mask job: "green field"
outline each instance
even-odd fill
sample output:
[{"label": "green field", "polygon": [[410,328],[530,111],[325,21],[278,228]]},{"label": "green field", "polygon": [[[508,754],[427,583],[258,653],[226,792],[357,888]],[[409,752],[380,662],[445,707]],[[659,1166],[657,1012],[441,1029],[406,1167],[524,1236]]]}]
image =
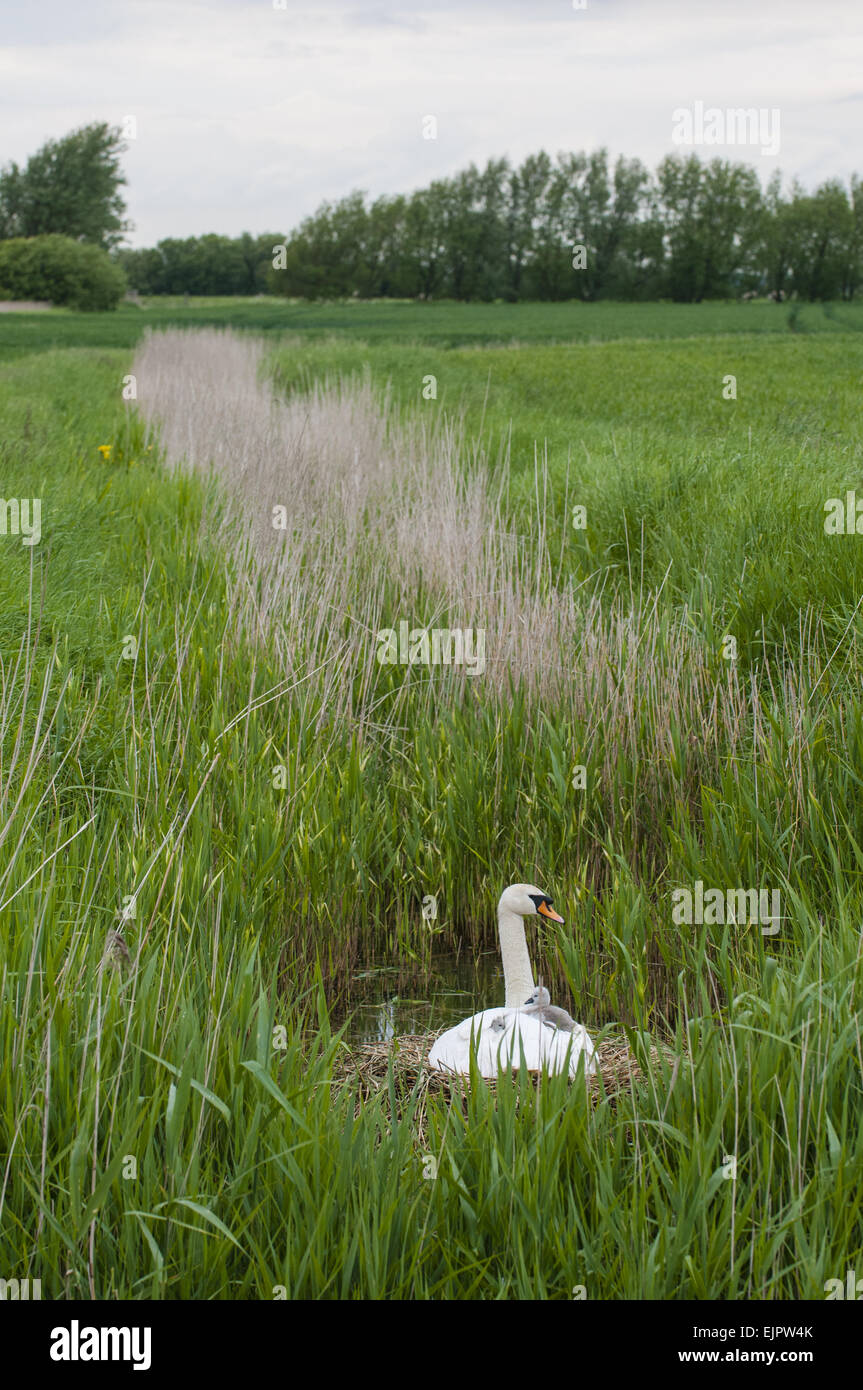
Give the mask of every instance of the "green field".
[{"label": "green field", "polygon": [[663,303],[628,304],[624,303],[499,304],[397,301],[317,303],[276,299],[191,299],[187,306],[178,295],[143,300],[144,308],[124,304],[115,313],[99,314],[63,310],[0,315],[0,359],[52,347],[86,346],[112,348],[132,348],[146,328],[230,326],[270,336],[295,335],[305,339],[334,336],[370,344],[419,343],[441,346],[609,341],[624,338],[667,339],[720,334],[822,333],[843,334],[863,332],[863,307],[859,304],[793,304],[714,302],[698,305]]},{"label": "green field", "polygon": [[[41,543],[0,535],[0,971],[5,1079],[0,1110],[0,1268],[43,1281],[43,1297],[164,1298],[408,1298],[607,1298],[815,1298],[863,1257],[863,1066],[860,1043],[863,854],[860,536],[824,534],[824,502],[863,488],[861,308],[775,305],[290,305],[254,302],[0,316],[0,470],[5,498],[42,498]],[[435,950],[493,948],[495,900],[514,878],[547,884],[568,925],[546,930],[533,955],[560,999],[597,1037],[626,1037],[644,1075],[632,1088],[593,1097],[558,1076],[447,1096],[393,1066],[389,1087],[365,1097],[328,1022],[362,963],[400,959],[422,989]],[[421,625],[483,626],[491,655],[484,677],[379,666],[370,634],[403,614]],[[672,891],[696,884],[781,890],[780,932],[736,921],[683,927],[672,920]],[[231,338],[140,338],[144,328],[236,327],[264,337],[259,361]],[[269,509],[289,503],[289,546],[275,551]],[[105,941],[119,925],[132,959],[111,964]],[[420,915],[426,893],[443,905],[433,932]],[[139,401],[127,410],[121,381],[135,370]]]}]

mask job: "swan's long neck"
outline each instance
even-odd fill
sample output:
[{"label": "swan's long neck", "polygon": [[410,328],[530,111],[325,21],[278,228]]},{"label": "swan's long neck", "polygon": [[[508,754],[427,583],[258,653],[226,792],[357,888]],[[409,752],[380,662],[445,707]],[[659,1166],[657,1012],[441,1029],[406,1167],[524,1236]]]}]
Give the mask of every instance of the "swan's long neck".
[{"label": "swan's long neck", "polygon": [[520,915],[499,906],[498,915],[500,948],[505,980],[505,1007],[518,1007],[525,1003],[534,990],[534,984],[523,919]]}]

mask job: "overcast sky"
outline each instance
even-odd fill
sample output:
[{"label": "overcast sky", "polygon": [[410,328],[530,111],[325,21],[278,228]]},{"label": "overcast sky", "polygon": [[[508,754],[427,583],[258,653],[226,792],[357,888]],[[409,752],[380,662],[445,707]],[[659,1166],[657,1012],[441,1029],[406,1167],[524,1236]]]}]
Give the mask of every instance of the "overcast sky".
[{"label": "overcast sky", "polygon": [[[679,108],[761,108],[780,111],[780,154],[763,156],[758,146],[695,147],[699,155],[746,159],[765,179],[777,168],[809,185],[863,170],[863,5],[857,0],[590,0],[583,10],[564,0],[287,0],[170,0],[0,0],[3,24],[0,57],[1,162],[22,161],[45,140],[95,120],[136,119],[137,133],[124,158],[132,245],[205,232],[286,232],[321,203],[359,188],[373,194],[411,190],[474,162],[505,155],[516,161],[532,152],[608,147],[612,155],[638,156],[650,166],[674,150],[672,113]],[[437,119],[437,139],[423,139],[423,117]]]}]

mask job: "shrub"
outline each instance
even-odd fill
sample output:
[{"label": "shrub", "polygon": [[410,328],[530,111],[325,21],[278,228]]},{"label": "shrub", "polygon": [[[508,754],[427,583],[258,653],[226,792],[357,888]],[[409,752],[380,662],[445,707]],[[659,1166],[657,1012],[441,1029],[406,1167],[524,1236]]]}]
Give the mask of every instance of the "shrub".
[{"label": "shrub", "polygon": [[106,310],[115,308],[126,289],[125,274],[102,249],[58,235],[46,235],[32,238],[16,238],[0,242],[0,281],[12,298],[43,300],[81,310]]}]

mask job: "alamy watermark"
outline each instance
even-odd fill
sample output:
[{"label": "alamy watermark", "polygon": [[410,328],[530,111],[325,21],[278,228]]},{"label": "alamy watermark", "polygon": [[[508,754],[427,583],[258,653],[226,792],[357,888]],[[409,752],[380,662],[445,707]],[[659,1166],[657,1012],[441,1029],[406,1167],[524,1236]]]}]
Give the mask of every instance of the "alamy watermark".
[{"label": "alamy watermark", "polygon": [[51,1361],[132,1362],[133,1370],[148,1370],[151,1365],[151,1328],[134,1326],[83,1326],[74,1318],[69,1326],[57,1326],[52,1331],[49,1353]]},{"label": "alamy watermark", "polygon": [[676,108],[672,114],[672,141],[678,145],[759,145],[762,155],[777,156],[780,149],[780,112],[778,108],[706,108],[700,99],[690,108]]},{"label": "alamy watermark", "polygon": [[39,544],[41,537],[41,498],[4,499],[0,497],[0,535],[22,535],[22,544],[30,546]]},{"label": "alamy watermark", "polygon": [[672,921],[677,925],[749,924],[760,923],[762,935],[771,936],[778,934],[781,920],[781,890],[732,888],[725,890],[714,888],[705,889],[703,881],[697,880],[693,890],[686,888],[672,889]]},{"label": "alamy watermark", "polygon": [[393,628],[381,629],[376,635],[378,646],[375,659],[382,665],[443,665],[464,666],[468,675],[482,675],[485,669],[485,629],[411,628],[406,620],[400,620],[397,630]]},{"label": "alamy watermark", "polygon": [[863,497],[858,501],[854,490],[846,491],[845,498],[830,498],[824,504],[824,510],[827,514],[823,524],[824,533],[828,535],[844,535],[863,534]]},{"label": "alamy watermark", "polygon": [[863,1278],[857,1279],[855,1270],[847,1269],[844,1283],[840,1278],[832,1278],[827,1280],[824,1286],[827,1301],[834,1300],[848,1300],[859,1301],[863,1300]]},{"label": "alamy watermark", "polygon": [[0,1301],[18,1301],[41,1300],[41,1279],[13,1279],[0,1278]]}]

